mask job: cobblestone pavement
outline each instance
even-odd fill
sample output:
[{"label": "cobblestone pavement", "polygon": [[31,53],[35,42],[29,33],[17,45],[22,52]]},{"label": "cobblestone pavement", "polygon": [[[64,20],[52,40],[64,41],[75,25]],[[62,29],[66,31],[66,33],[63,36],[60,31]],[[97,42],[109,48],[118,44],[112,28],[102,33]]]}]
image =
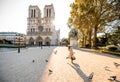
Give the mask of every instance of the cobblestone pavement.
[{"label": "cobblestone pavement", "polygon": [[[39,47],[32,47],[30,48],[23,49],[22,48],[21,53],[17,53],[17,51],[4,52],[0,52],[0,82],[39,82],[39,80],[47,63],[46,64],[45,60],[48,59],[52,52],[55,47],[43,47],[43,49],[42,49]],[[34,64],[33,61],[33,60],[35,60]]]},{"label": "cobblestone pavement", "polygon": [[[74,49],[76,59],[73,64],[69,59],[66,59],[66,56],[67,58],[69,52],[68,51],[67,47],[58,47],[56,48],[55,48],[52,54],[49,59],[48,64],[47,64],[42,76],[40,79],[40,82],[92,82],[112,82],[114,81],[109,81],[110,76],[117,76],[117,78],[116,79],[120,81],[120,57],[115,56],[107,54],[99,53],[97,53],[92,50],[83,49],[77,50]],[[93,79],[91,80],[88,79],[88,76],[93,72],[94,72]],[[118,63],[119,66],[116,67],[114,63]]]}]

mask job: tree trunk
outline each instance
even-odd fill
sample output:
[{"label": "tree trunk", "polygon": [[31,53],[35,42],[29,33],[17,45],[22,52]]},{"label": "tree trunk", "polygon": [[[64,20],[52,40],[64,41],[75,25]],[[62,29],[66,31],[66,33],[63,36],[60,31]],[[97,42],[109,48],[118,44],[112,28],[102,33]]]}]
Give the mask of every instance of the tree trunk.
[{"label": "tree trunk", "polygon": [[83,38],[82,43],[82,47],[84,47],[84,35],[83,37],[82,40]]},{"label": "tree trunk", "polygon": [[84,47],[86,47],[86,43],[87,37],[85,34],[85,36],[84,40],[85,38],[84,43]]},{"label": "tree trunk", "polygon": [[97,43],[96,38],[97,40],[97,24],[94,29],[94,37],[93,46],[96,50],[97,48]]},{"label": "tree trunk", "polygon": [[108,45],[108,37],[107,33],[105,33],[106,43],[105,45]]},{"label": "tree trunk", "polygon": [[89,37],[88,39],[89,43],[90,48],[91,46],[91,36],[92,30],[90,26],[89,29],[89,36],[88,34]]}]

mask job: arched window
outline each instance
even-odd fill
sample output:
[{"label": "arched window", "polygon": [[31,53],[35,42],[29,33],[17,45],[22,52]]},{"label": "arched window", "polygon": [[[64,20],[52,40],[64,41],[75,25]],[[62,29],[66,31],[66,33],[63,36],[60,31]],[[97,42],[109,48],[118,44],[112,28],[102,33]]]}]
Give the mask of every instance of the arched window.
[{"label": "arched window", "polygon": [[48,16],[48,8],[47,10],[47,18]]},{"label": "arched window", "polygon": [[33,10],[31,10],[31,19],[33,16]]},{"label": "arched window", "polygon": [[49,9],[49,17],[51,17],[51,9]]},{"label": "arched window", "polygon": [[46,28],[46,32],[48,32],[48,30],[50,29]]},{"label": "arched window", "polygon": [[50,27],[49,29],[49,33],[51,31]]},{"label": "arched window", "polygon": [[34,8],[34,19],[36,16],[36,10]]},{"label": "arched window", "polygon": [[35,32],[35,28],[33,28],[33,32]]}]

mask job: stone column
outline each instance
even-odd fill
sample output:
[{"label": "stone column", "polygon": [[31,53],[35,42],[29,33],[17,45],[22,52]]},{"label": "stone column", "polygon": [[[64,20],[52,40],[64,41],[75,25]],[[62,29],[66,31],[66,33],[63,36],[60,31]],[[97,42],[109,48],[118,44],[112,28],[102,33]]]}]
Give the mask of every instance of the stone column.
[{"label": "stone column", "polygon": [[33,13],[31,8],[31,16],[30,16],[32,19],[32,15]]},{"label": "stone column", "polygon": [[32,8],[31,11],[31,17],[32,19],[33,12]]},{"label": "stone column", "polygon": [[51,17],[53,17],[53,9],[51,9]]},{"label": "stone column", "polygon": [[29,8],[29,19],[31,15],[30,14],[30,13],[31,12]]},{"label": "stone column", "polygon": [[44,17],[47,17],[47,13],[46,15],[47,11],[45,7],[44,10]]}]

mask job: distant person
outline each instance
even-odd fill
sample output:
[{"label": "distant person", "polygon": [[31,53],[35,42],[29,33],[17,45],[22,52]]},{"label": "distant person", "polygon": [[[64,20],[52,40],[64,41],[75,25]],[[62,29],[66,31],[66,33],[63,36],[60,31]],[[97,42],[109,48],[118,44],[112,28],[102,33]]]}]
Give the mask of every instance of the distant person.
[{"label": "distant person", "polygon": [[118,42],[117,46],[118,44],[118,48],[120,48],[120,44]]},{"label": "distant person", "polygon": [[73,50],[71,45],[68,46],[69,54],[69,59],[70,57],[72,64],[73,62],[73,60],[77,59],[75,58]]}]

